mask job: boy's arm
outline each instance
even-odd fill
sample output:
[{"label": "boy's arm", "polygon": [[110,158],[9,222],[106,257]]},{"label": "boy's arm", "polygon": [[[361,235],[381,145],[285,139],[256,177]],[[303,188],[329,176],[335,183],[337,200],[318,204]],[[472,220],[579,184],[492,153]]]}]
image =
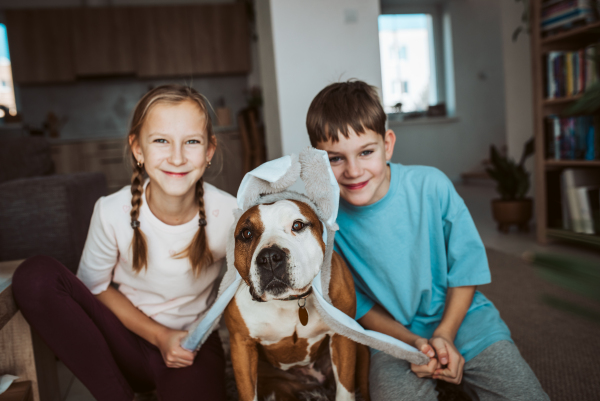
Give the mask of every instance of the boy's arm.
[{"label": "boy's arm", "polygon": [[395,320],[389,312],[376,303],[364,316],[357,320],[364,328],[386,334],[415,347],[416,341],[421,338],[407,329],[400,323]]},{"label": "boy's arm", "polygon": [[433,335],[435,337],[443,337],[448,339],[453,342],[460,326],[472,302],[476,290],[476,286],[463,286],[461,287],[450,287],[447,292],[446,299],[446,303],[442,319]]},{"label": "boy's arm", "polygon": [[430,340],[430,344],[435,348],[438,360],[442,366],[436,370],[433,379],[439,379],[453,383],[458,384],[462,381],[464,362],[464,358],[455,347],[454,342],[457,332],[472,302],[476,287],[474,286],[463,286],[461,287],[449,287],[446,297],[446,303],[442,319]]},{"label": "boy's arm", "polygon": [[410,345],[418,349],[431,358],[435,356],[433,349],[428,344],[428,340],[413,333],[393,318],[393,317],[389,312],[376,303],[365,315],[357,320],[364,328],[386,334]]}]

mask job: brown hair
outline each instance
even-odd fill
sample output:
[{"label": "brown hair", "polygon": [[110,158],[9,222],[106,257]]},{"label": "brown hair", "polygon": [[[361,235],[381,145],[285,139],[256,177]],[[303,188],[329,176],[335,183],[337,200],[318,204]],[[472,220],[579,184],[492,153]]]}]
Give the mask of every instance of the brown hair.
[{"label": "brown hair", "polygon": [[[181,85],[163,85],[151,90],[142,97],[135,107],[129,129],[127,151],[131,158],[133,171],[131,189],[132,198],[131,202],[132,206],[130,214],[132,227],[134,232],[132,243],[133,258],[132,263],[133,269],[136,273],[147,267],[147,243],[138,220],[142,199],[144,176],[144,166],[138,163],[133,154],[130,143],[138,141],[142,127],[151,108],[158,103],[168,103],[175,104],[185,101],[191,101],[197,104],[200,111],[205,117],[205,129],[209,142],[216,146],[216,138],[212,130],[212,125],[207,103],[202,95],[193,88]],[[204,181],[201,177],[196,186],[196,196],[199,207],[199,229],[188,247],[174,257],[189,257],[193,273],[198,276],[203,266],[210,265],[213,261],[213,256],[208,246],[206,234],[206,217],[204,205]]]},{"label": "brown hair", "polygon": [[381,105],[376,88],[362,81],[350,81],[330,84],[318,93],[311,103],[307,115],[306,124],[310,140],[313,147],[319,142],[326,142],[330,140],[338,142],[338,133],[349,139],[349,127],[358,135],[364,133],[365,129],[371,130],[385,137],[386,115]]}]

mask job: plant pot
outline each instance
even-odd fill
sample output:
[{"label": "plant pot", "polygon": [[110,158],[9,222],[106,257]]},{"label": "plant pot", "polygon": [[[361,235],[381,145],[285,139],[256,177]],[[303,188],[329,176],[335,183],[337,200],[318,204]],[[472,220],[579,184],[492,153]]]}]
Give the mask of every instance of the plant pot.
[{"label": "plant pot", "polygon": [[533,203],[531,198],[528,198],[520,200],[509,201],[497,199],[492,200],[492,212],[494,219],[498,224],[498,230],[507,234],[511,225],[517,225],[520,232],[529,232],[529,222],[532,216]]}]

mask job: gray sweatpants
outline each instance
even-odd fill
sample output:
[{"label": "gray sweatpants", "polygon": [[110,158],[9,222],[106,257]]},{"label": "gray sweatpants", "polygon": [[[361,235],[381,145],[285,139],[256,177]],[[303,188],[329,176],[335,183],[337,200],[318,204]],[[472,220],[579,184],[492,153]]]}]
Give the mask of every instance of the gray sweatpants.
[{"label": "gray sweatpants", "polygon": [[[474,401],[503,400],[517,401],[521,400],[528,401],[549,400],[532,370],[522,357],[515,345],[505,340],[494,343],[464,365],[463,382],[463,389],[471,396]],[[419,378],[410,370],[410,363],[380,352],[371,357],[370,380],[370,393],[372,401],[407,400],[437,400],[436,381],[432,379]]]}]

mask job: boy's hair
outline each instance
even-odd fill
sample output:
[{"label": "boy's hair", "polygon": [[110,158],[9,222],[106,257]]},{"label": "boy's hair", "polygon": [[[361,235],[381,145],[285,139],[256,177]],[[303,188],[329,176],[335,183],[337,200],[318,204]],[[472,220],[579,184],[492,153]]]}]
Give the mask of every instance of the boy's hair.
[{"label": "boy's hair", "polygon": [[[190,101],[196,104],[200,113],[205,117],[205,129],[209,143],[216,147],[217,143],[213,130],[207,102],[203,96],[191,87],[180,85],[162,85],[151,90],[142,97],[134,109],[127,138],[135,142],[139,141],[140,133],[144,123],[151,109],[157,104],[178,104],[185,101]],[[134,233],[131,246],[133,255],[132,267],[137,274],[143,269],[147,268],[147,243],[138,221],[142,199],[144,176],[144,165],[136,162],[128,139],[126,152],[130,155],[130,159],[133,172],[131,190],[132,195],[130,216]],[[203,176],[196,184],[196,200],[198,202],[200,223],[199,228],[188,248],[173,257],[188,257],[192,266],[192,270],[197,277],[200,273],[202,268],[213,263],[213,257],[208,245],[205,228],[206,224],[206,217],[204,205],[204,198]]]},{"label": "boy's hair", "polygon": [[340,82],[329,85],[319,92],[310,105],[307,116],[306,123],[309,136],[312,146],[316,147],[317,143],[331,140],[335,143],[339,140],[338,133],[349,139],[349,126],[358,135],[364,133],[367,128],[385,137],[386,115],[380,102],[376,88],[362,81],[354,80],[355,81]]}]

